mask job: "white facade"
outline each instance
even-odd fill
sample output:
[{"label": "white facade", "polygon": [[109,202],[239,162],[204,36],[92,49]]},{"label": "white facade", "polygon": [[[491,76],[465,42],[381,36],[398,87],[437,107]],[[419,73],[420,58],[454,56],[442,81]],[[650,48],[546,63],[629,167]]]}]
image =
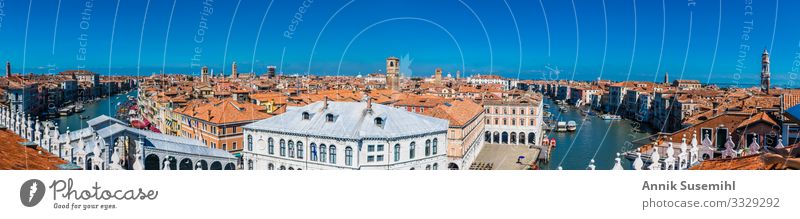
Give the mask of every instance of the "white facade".
[{"label": "white facade", "polygon": [[321,101],[306,106],[293,109],[283,114],[245,126],[244,132],[246,148],[242,153],[245,169],[307,170],[342,169],[360,170],[365,169],[394,169],[405,170],[446,169],[447,132],[447,121],[408,112],[403,110],[377,104],[367,107],[367,103],[359,102],[333,102]]}]

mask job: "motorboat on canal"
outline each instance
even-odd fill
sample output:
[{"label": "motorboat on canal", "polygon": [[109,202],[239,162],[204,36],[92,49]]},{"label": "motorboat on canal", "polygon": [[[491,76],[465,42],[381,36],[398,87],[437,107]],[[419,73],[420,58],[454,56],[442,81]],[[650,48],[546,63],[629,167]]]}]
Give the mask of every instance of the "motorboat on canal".
[{"label": "motorboat on canal", "polygon": [[67,116],[73,113],[73,110],[74,106],[72,105],[68,105],[70,106],[67,106],[58,110],[59,115],[62,116]]},{"label": "motorboat on canal", "polygon": [[557,122],[556,129],[557,132],[564,132],[568,130],[567,127],[567,122],[562,121],[558,121],[560,122]]},{"label": "motorboat on canal", "polygon": [[576,127],[576,122],[574,121],[569,121],[568,123],[567,121],[566,127],[567,131],[575,131],[577,126]]},{"label": "motorboat on canal", "polygon": [[85,110],[83,105],[81,104],[77,104],[76,106],[75,104],[74,111],[75,113],[79,113],[84,111]]},{"label": "motorboat on canal", "polygon": [[622,118],[618,115],[604,114],[605,115],[601,115],[600,117],[605,120],[619,120]]}]

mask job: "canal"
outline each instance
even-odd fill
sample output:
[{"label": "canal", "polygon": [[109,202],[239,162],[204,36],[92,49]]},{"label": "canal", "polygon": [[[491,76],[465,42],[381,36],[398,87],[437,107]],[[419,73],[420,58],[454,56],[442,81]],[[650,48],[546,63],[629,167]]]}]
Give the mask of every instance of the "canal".
[{"label": "canal", "polygon": [[[74,113],[68,116],[62,116],[51,120],[55,121],[58,125],[60,133],[65,133],[67,129],[74,131],[83,128],[87,126],[86,121],[101,115],[106,115],[112,117],[116,117],[117,108],[117,104],[128,100],[127,96],[136,96],[138,92],[136,88],[131,91],[114,95],[89,103],[84,103],[83,105],[86,111],[79,113]],[[85,119],[80,119],[81,115],[84,115]]]},{"label": "canal", "polygon": [[[556,139],[557,147],[552,151],[550,163],[539,166],[543,169],[556,169],[559,165],[568,170],[585,170],[593,156],[598,170],[610,170],[614,165],[616,154],[632,149],[633,141],[646,137],[651,134],[634,131],[639,124],[628,120],[604,120],[596,115],[590,115],[584,116],[579,109],[573,106],[568,106],[565,112],[560,112],[558,105],[549,98],[545,98],[544,103],[550,105],[549,111],[552,115],[553,127],[557,121],[576,121],[578,130],[571,132],[549,132],[547,137]],[[621,156],[622,164],[625,169],[631,169],[630,161]]]}]

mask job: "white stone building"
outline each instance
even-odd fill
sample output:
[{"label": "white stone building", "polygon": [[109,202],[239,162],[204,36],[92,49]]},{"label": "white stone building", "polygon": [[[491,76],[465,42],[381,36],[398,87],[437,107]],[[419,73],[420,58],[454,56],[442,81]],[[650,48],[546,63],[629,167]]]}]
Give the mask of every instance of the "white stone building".
[{"label": "white stone building", "polygon": [[245,164],[245,169],[292,170],[325,169],[347,169],[358,170],[362,169],[441,170],[446,169],[447,161],[446,157],[448,121],[408,112],[404,110],[369,102],[333,102],[325,100],[301,107],[291,108],[284,113],[243,127],[246,147],[242,154]]}]

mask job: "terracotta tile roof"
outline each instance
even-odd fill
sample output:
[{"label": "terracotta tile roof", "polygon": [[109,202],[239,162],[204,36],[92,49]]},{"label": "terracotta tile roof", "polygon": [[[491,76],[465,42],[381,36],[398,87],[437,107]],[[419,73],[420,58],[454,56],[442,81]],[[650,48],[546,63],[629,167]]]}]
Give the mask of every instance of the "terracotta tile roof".
[{"label": "terracotta tile roof", "polygon": [[[726,159],[720,159],[710,160],[704,161],[696,165],[689,168],[691,170],[764,170],[781,169],[785,168],[781,165],[775,166],[771,165],[769,166],[762,161],[760,156],[764,153],[755,154],[736,158]],[[788,149],[798,147],[799,144],[795,144],[785,148]]]},{"label": "terracotta tile roof", "polygon": [[689,168],[691,170],[762,170],[766,169],[764,163],[760,159],[760,154],[756,154],[737,158],[729,159],[724,159],[710,160],[704,161],[696,165]]},{"label": "terracotta tile roof", "polygon": [[232,99],[222,99],[220,100],[210,100],[209,102],[201,103],[191,103],[185,107],[177,109],[174,112],[201,120],[217,124],[237,123],[261,120],[271,117],[271,115],[260,111],[265,107],[246,102],[239,102]]},{"label": "terracotta tile roof", "polygon": [[794,94],[786,94],[782,95],[782,108],[785,110],[797,105],[800,104],[800,95]]},{"label": "terracotta tile roof", "polygon": [[0,130],[0,170],[49,170],[58,169],[57,165],[66,163],[65,161],[43,150],[41,155],[38,150],[26,147],[19,143],[26,141],[8,130]]},{"label": "terracotta tile roof", "polygon": [[737,127],[745,127],[760,121],[762,121],[774,126],[778,126],[778,123],[774,120],[767,114],[764,112],[760,112],[755,115],[749,118],[738,125]]},{"label": "terracotta tile roof", "polygon": [[464,100],[458,99],[448,103],[439,105],[429,110],[424,111],[422,114],[444,119],[450,120],[449,126],[463,126],[465,125],[478,115],[483,112],[483,107],[480,105],[470,100]]}]

